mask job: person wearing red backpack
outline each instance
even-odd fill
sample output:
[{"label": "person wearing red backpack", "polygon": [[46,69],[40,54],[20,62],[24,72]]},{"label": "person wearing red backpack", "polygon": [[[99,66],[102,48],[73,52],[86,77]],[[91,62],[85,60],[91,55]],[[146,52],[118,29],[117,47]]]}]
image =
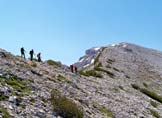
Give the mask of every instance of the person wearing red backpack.
[{"label": "person wearing red backpack", "polygon": [[73,70],[74,66],[72,65],[70,65],[70,69],[73,74]]},{"label": "person wearing red backpack", "polygon": [[75,71],[76,75],[78,72],[78,70],[76,66],[74,67]]}]

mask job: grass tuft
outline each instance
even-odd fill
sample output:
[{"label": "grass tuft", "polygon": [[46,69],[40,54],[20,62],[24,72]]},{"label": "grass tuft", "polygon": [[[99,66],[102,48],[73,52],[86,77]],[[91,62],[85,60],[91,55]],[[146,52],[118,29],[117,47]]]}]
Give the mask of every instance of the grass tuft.
[{"label": "grass tuft", "polygon": [[150,103],[152,106],[156,108],[158,106],[157,102],[151,101],[150,102]]},{"label": "grass tuft", "polygon": [[94,69],[98,71],[104,72],[107,73],[108,76],[112,78],[115,76],[112,72],[109,71],[99,67],[95,67]]},{"label": "grass tuft", "polygon": [[47,61],[48,65],[54,66],[61,67],[61,64],[53,60],[49,60]]},{"label": "grass tuft", "polygon": [[78,108],[76,104],[71,101],[64,96],[63,95],[62,96],[60,92],[54,89],[53,91],[52,89],[51,98],[51,104],[52,102],[54,112],[56,112],[56,113],[64,118],[83,118],[83,112]]},{"label": "grass tuft", "polygon": [[141,88],[136,84],[131,84],[132,87],[137,90]]},{"label": "grass tuft", "polygon": [[161,103],[162,103],[162,96],[159,95],[152,91],[148,90],[144,88],[140,88],[140,91],[151,98]]},{"label": "grass tuft", "polygon": [[2,83],[6,83],[12,87],[15,91],[23,93],[30,93],[30,85],[29,85],[27,80],[22,80],[19,78],[15,76],[13,77],[8,78],[2,77],[0,77],[0,82]]},{"label": "grass tuft", "polygon": [[150,111],[152,115],[153,116],[157,118],[162,118],[158,113],[158,112],[155,111],[150,109]]},{"label": "grass tuft", "polygon": [[88,77],[91,76],[100,78],[104,78],[103,77],[100,73],[96,72],[94,71],[96,70],[90,70],[88,71],[84,71],[86,72],[81,71],[79,72],[80,74]]},{"label": "grass tuft", "polygon": [[0,106],[0,114],[1,114],[3,118],[10,118],[10,116],[7,110],[8,109],[6,109],[2,106]]},{"label": "grass tuft", "polygon": [[98,110],[107,116],[107,118],[115,118],[113,115],[113,113],[102,105],[101,105],[96,102],[94,102],[93,106],[98,109],[100,109]]},{"label": "grass tuft", "polygon": [[143,85],[146,87],[148,87],[148,84],[144,82],[143,81]]},{"label": "grass tuft", "polygon": [[140,88],[138,85],[134,84],[132,84],[132,87],[137,90],[138,90],[149,97],[161,103],[162,103],[162,96],[161,96],[150,90],[144,88]]}]

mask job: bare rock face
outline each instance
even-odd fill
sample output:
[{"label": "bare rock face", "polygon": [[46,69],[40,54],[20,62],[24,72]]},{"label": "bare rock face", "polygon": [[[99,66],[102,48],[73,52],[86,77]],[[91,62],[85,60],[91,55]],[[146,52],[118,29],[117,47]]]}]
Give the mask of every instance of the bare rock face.
[{"label": "bare rock face", "polygon": [[79,68],[83,68],[89,66],[89,65],[94,63],[94,61],[97,56],[102,50],[103,47],[94,47],[96,48],[91,48],[85,51],[85,55],[79,58],[79,61],[74,64],[75,66]]},{"label": "bare rock face", "polygon": [[[80,58],[80,62],[76,63],[80,68],[83,68],[82,73],[71,73],[70,71],[63,68],[65,66],[58,66],[60,67],[50,65],[46,62],[42,62],[40,63],[35,61],[25,60],[17,56],[15,56],[1,49],[0,54],[0,117],[27,118],[63,118],[63,115],[57,113],[54,108],[51,101],[51,93],[53,90],[57,90],[69,100],[76,104],[77,107],[83,111],[83,118],[152,118],[156,117],[160,118],[162,114],[162,52],[155,50],[142,47],[137,45],[126,43],[119,43],[121,44],[110,45],[103,48],[93,48],[86,51],[86,56]],[[91,60],[87,62],[86,60]]]},{"label": "bare rock face", "polygon": [[[151,104],[152,100],[157,102],[152,95],[148,94],[152,92],[151,94],[155,94],[155,93],[160,96],[162,96],[161,88],[162,82],[162,77],[161,79],[162,71],[162,67],[161,63],[162,57],[162,52],[155,50],[146,48],[132,44],[126,43],[120,43],[120,44],[109,46],[106,48],[104,50],[101,54],[98,63],[101,63],[99,68],[101,68],[100,71],[104,76],[104,78],[108,78],[105,76],[113,74],[114,79],[106,81],[107,85],[109,89],[104,88],[106,89],[104,90],[110,90],[110,88],[115,88],[120,87],[119,88],[114,95],[110,95],[115,99],[110,102],[117,104],[118,104],[116,108],[116,105],[112,105],[110,109],[114,109],[115,112],[116,110],[116,117],[122,117],[120,118],[127,117],[133,118],[140,117],[153,117],[151,112],[150,114],[150,110],[154,109],[157,113],[157,114],[162,115],[161,108],[161,103],[159,103],[160,105],[156,108],[154,108]],[[140,88],[137,89],[133,89],[135,88],[131,85],[136,85]],[[110,72],[105,74],[105,73],[107,71]],[[105,71],[101,71],[103,70],[107,70]]]}]

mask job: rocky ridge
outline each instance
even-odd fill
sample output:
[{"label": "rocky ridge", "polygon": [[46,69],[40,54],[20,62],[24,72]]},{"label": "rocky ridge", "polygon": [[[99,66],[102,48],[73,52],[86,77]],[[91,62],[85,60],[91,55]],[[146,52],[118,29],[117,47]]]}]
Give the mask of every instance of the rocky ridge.
[{"label": "rocky ridge", "polygon": [[89,66],[89,65],[94,63],[95,59],[100,52],[101,52],[103,47],[93,47],[95,48],[91,48],[85,51],[85,55],[79,58],[79,61],[74,64],[75,66],[81,69],[81,68],[85,68],[85,67]]},{"label": "rocky ridge", "polygon": [[[53,107],[50,100],[51,98],[51,91],[56,88],[62,94],[66,96],[70,100],[77,104],[78,108],[82,109],[85,118],[154,118],[158,113],[158,117],[162,117],[162,104],[161,100],[162,92],[162,62],[161,64],[162,56],[162,52],[154,50],[141,47],[133,44],[125,43],[121,43],[116,45],[111,45],[103,48],[95,57],[94,63],[89,64],[86,68],[83,69],[81,74],[70,73],[70,70],[66,70],[54,65],[50,65],[46,62],[42,62],[40,63],[22,59],[9,53],[4,50],[0,49],[0,92],[1,96],[0,101],[0,118],[5,114],[12,118],[52,118],[63,117],[58,115],[53,111]],[[154,97],[148,94],[146,90],[154,92]],[[97,77],[95,73],[102,75]],[[87,72],[91,72],[90,74]],[[157,99],[156,94],[158,97]]]}]

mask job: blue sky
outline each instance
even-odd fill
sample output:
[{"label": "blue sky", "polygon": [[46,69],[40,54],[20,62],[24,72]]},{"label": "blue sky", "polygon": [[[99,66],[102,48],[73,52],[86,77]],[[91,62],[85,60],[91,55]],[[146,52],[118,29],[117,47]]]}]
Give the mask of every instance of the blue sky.
[{"label": "blue sky", "polygon": [[147,47],[162,50],[162,0],[0,0],[0,47],[6,50],[11,52],[16,55],[20,55],[19,54],[20,47],[24,46],[27,51],[33,48],[36,53],[41,52],[44,60],[51,59],[64,63],[68,65],[78,60],[79,57],[83,55],[85,50],[92,47],[99,46],[103,46],[114,43],[124,42],[128,42],[138,44]]}]

